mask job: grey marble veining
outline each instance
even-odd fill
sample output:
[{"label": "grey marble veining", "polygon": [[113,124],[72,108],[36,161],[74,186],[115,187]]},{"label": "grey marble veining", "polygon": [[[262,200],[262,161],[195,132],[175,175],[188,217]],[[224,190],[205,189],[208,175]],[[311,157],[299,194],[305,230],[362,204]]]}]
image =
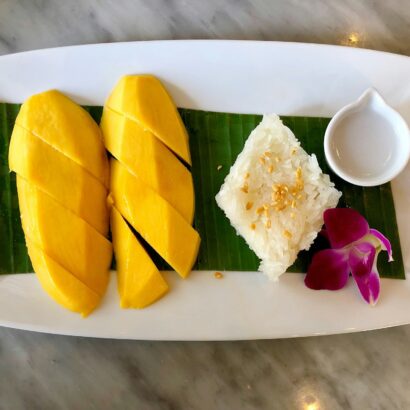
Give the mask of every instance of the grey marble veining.
[{"label": "grey marble veining", "polygon": [[[0,328],[0,409],[224,409],[410,409],[410,326],[390,329],[357,334],[287,340],[205,343],[178,343],[102,340],[46,335]],[[410,4],[408,0],[331,0],[327,1],[309,0],[270,1],[266,0],[195,1],[161,0],[142,1],[108,0],[92,1],[0,0],[0,54],[4,54],[38,48],[88,43],[154,39],[219,38],[275,40],[342,44],[383,50],[410,55]]]},{"label": "grey marble veining", "polygon": [[221,409],[405,409],[410,408],[409,383],[410,356],[408,352],[410,326],[350,335],[284,340],[233,342],[200,342],[192,343],[117,341],[55,336],[4,329],[0,330],[0,409]]},{"label": "grey marble veining", "polygon": [[348,44],[410,55],[410,6],[408,0],[229,0],[133,0],[50,1],[44,0],[1,0],[0,5],[0,54],[39,48],[75,44],[120,41],[162,39],[209,38],[273,40],[338,44]]}]

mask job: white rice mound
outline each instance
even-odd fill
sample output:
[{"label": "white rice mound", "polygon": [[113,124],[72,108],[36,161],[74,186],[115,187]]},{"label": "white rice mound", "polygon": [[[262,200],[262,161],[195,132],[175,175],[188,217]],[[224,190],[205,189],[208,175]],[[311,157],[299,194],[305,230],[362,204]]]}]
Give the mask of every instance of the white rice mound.
[{"label": "white rice mound", "polygon": [[216,197],[217,204],[223,210],[238,234],[242,236],[250,247],[262,261],[258,269],[274,281],[293,264],[299,251],[309,249],[323,225],[323,212],[328,208],[336,207],[341,194],[335,188],[328,175],[323,174],[314,154],[310,156],[300,147],[300,143],[290,129],[284,126],[277,114],[264,115],[261,122],[252,132],[247,140],[243,150],[238,156]]}]

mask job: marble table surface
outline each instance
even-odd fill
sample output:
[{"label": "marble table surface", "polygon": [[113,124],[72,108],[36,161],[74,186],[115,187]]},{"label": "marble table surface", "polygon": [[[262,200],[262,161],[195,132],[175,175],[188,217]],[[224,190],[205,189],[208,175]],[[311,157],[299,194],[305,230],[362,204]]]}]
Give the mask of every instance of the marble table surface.
[{"label": "marble table surface", "polygon": [[[0,328],[0,409],[302,409],[410,409],[410,353],[410,325],[397,328],[349,335],[279,340],[236,342],[197,342],[193,343],[118,341],[57,336]],[[408,0],[308,0],[231,0],[227,1],[207,0],[129,0],[56,1],[46,0],[0,0],[0,55],[26,50],[75,44],[154,39],[213,38],[275,40],[339,44],[383,50],[410,55],[410,9]]]}]

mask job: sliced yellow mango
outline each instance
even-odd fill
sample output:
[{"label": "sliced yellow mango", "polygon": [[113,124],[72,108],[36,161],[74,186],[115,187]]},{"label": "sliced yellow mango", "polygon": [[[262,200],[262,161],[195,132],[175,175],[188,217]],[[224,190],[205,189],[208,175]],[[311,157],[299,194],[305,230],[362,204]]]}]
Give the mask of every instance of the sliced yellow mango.
[{"label": "sliced yellow mango", "polygon": [[[10,144],[9,155],[9,168],[52,197],[58,202],[86,221],[103,235],[107,235],[109,226],[109,211],[106,203],[107,189],[102,183],[82,167],[17,124],[14,128]],[[54,228],[58,230],[59,226]]]},{"label": "sliced yellow mango", "polygon": [[143,308],[151,304],[163,296],[168,290],[168,285],[152,261],[119,212],[113,206],[111,214],[111,229],[113,237],[113,244],[117,262],[117,267],[118,289],[120,297],[120,303],[122,308]]},{"label": "sliced yellow mango", "polygon": [[80,313],[86,317],[100,302],[101,296],[89,288],[83,283],[42,251],[37,245],[26,239],[29,255],[38,279],[44,289],[55,301],[71,311]]},{"label": "sliced yellow mango", "polygon": [[86,169],[106,186],[108,186],[109,176],[109,171],[106,154],[99,128],[88,113],[84,109],[56,90],[52,90],[31,96],[22,106],[15,123],[30,131],[35,135]]},{"label": "sliced yellow mango", "polygon": [[38,246],[60,265],[75,276],[97,294],[104,295],[109,277],[109,269],[112,257],[112,247],[110,242],[90,225],[54,200],[54,199],[25,180],[17,174],[17,185],[22,224],[26,238]]},{"label": "sliced yellow mango", "polygon": [[191,172],[149,131],[144,131],[139,124],[115,112],[108,108],[104,108],[101,124],[105,145],[112,155],[128,168],[131,172],[152,188],[169,203],[191,224],[193,219],[194,211],[194,193]]},{"label": "sliced yellow mango", "polygon": [[111,188],[114,204],[118,210],[141,235],[168,263],[180,276],[185,277],[189,274],[197,256],[200,240],[199,235],[185,219],[166,201],[147,185],[142,182],[140,178],[133,175],[117,160],[111,160]]},{"label": "sliced yellow mango", "polygon": [[117,112],[126,116],[133,120],[138,122],[142,128],[150,131],[175,153],[189,164],[191,163],[188,138],[186,130],[174,103],[169,95],[158,79],[151,75],[129,75],[121,78],[119,82],[106,102],[106,106]]}]

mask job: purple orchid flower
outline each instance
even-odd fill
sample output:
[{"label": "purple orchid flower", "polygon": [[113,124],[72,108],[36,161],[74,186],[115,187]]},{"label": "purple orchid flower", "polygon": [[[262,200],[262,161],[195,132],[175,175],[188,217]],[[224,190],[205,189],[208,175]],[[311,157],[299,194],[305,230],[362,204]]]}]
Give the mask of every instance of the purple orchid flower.
[{"label": "purple orchid flower", "polygon": [[365,218],[356,210],[348,208],[335,208],[324,211],[324,218],[325,228],[323,232],[329,240],[332,249],[326,249],[318,252],[314,255],[305,278],[306,287],[317,290],[321,289],[338,290],[346,285],[350,272],[358,286],[360,293],[367,303],[373,305],[377,302],[380,292],[380,280],[377,268],[377,257],[382,249],[388,252],[389,261],[393,261],[391,244],[383,234],[376,230],[370,228]]}]

